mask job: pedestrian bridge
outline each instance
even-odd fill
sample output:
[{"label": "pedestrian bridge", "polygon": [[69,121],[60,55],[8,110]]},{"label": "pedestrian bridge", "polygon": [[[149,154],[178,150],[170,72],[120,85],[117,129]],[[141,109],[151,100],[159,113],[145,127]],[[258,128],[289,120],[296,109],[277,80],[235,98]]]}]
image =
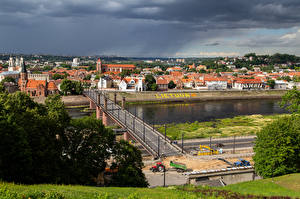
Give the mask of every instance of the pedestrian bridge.
[{"label": "pedestrian bridge", "polygon": [[109,125],[110,121],[116,123],[120,126],[126,131],[124,138],[127,141],[129,136],[142,145],[151,155],[155,157],[166,156],[173,156],[182,154],[183,150],[178,146],[171,141],[168,137],[163,135],[154,128],[154,127],[147,123],[142,119],[134,115],[125,109],[125,97],[122,98],[122,106],[117,105],[117,93],[114,94],[114,100],[109,99],[105,93],[98,90],[91,89],[89,90],[85,90],[83,94],[90,100],[90,108],[96,108],[96,115],[97,119],[102,119],[102,121],[105,126]]}]

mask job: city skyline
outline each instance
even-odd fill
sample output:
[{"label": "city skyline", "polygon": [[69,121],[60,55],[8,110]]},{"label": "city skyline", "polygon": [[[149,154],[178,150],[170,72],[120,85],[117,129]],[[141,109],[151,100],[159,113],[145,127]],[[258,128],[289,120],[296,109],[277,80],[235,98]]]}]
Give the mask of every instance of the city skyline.
[{"label": "city skyline", "polygon": [[21,0],[2,0],[0,10],[0,52],[17,53],[80,55],[109,55],[143,57],[204,57],[227,56],[239,56],[251,52],[256,52],[260,54],[286,53],[300,55],[300,15],[298,11],[300,7],[300,2],[296,0],[256,0],[250,1],[230,0],[222,1],[214,0],[210,1],[188,0],[92,0],[85,1],[71,0],[60,1],[56,0],[49,1]]}]

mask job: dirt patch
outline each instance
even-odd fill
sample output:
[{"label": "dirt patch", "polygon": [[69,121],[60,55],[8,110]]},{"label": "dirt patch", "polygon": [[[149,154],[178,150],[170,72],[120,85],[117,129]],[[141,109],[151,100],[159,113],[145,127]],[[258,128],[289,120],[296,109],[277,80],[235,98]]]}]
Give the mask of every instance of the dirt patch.
[{"label": "dirt patch", "polygon": [[[167,167],[165,168],[170,168],[169,164],[171,160],[172,161],[180,162],[181,163],[186,164],[187,168],[193,170],[213,170],[218,169],[227,168],[229,165],[222,161],[218,160],[208,160],[191,157],[183,156],[178,156],[176,157],[167,157],[167,158],[163,160],[163,164]],[[242,159],[244,159],[250,162],[252,166],[254,163],[252,157],[246,157]],[[238,158],[227,158],[226,160],[232,163],[238,161]],[[144,168],[145,170],[149,170],[152,165],[149,165]],[[153,165],[155,164],[154,162]]]}]

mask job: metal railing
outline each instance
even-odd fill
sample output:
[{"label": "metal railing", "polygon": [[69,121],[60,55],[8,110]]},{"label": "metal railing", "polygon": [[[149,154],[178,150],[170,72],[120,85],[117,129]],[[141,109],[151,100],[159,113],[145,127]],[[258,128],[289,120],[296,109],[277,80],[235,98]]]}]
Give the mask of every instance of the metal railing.
[{"label": "metal railing", "polygon": [[139,142],[154,156],[160,156],[162,155],[169,156],[181,154],[181,148],[176,145],[177,144],[172,144],[171,140],[167,137],[163,135],[142,119],[134,115],[125,109],[116,104],[105,95],[102,91],[94,90],[85,90],[84,94],[92,100],[96,105],[101,107],[102,111],[107,114],[123,127],[129,131],[132,136]]}]

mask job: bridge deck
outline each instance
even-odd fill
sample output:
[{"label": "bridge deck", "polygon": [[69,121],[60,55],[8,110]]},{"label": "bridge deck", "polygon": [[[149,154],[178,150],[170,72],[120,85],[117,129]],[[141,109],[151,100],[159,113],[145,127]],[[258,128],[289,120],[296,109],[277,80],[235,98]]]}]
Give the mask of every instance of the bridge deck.
[{"label": "bridge deck", "polygon": [[130,134],[132,136],[139,142],[154,156],[159,156],[163,154],[167,156],[181,155],[181,149],[176,144],[172,144],[170,139],[164,136],[140,118],[135,116],[127,110],[123,109],[117,104],[116,104],[111,100],[107,98],[107,110],[104,106],[105,97],[103,93],[96,90],[88,90],[83,93],[98,106],[101,107],[102,111],[107,114],[121,126],[126,129]]}]

